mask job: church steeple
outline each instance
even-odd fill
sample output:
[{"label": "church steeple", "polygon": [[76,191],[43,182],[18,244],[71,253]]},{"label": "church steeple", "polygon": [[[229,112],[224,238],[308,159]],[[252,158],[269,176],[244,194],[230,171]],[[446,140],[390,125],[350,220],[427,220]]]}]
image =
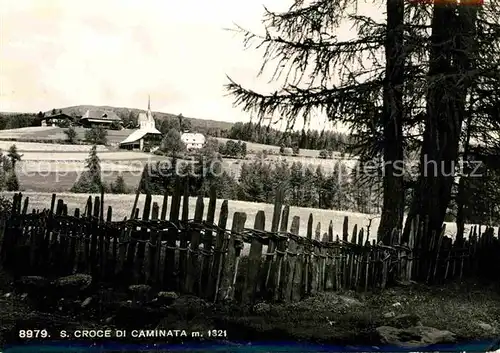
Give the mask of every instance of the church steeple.
[{"label": "church steeple", "polygon": [[140,113],[139,119],[140,129],[150,129],[155,130],[155,123],[153,115],[151,111],[151,108],[150,95],[148,95],[148,108],[146,113]]}]

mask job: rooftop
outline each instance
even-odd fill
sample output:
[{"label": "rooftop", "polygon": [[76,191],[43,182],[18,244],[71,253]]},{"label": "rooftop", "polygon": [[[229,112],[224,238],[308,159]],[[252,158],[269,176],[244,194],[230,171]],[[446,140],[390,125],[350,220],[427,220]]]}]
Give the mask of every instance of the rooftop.
[{"label": "rooftop", "polygon": [[112,111],[98,110],[87,110],[85,114],[83,115],[81,119],[96,119],[100,120],[117,121],[121,121],[121,119],[116,113]]},{"label": "rooftop", "polygon": [[151,128],[153,129],[139,129],[134,131],[124,140],[119,143],[121,144],[125,144],[132,143],[138,141],[142,138],[148,134],[155,134],[157,135],[162,133],[155,128]]}]

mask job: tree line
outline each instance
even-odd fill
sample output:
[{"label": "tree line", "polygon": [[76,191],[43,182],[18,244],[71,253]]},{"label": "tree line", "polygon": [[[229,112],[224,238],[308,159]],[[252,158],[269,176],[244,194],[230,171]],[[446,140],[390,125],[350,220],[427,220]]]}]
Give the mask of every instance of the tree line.
[{"label": "tree line", "polygon": [[251,122],[245,123],[239,122],[234,124],[227,133],[225,137],[236,140],[240,140],[250,142],[271,145],[282,146],[288,148],[308,149],[317,150],[327,150],[341,152],[346,151],[349,141],[349,135],[342,133],[333,131],[325,130],[320,131],[316,130],[288,131],[282,131]]},{"label": "tree line", "polygon": [[26,127],[34,126],[37,119],[37,114],[29,114],[25,113],[19,114],[4,114],[0,113],[0,130],[15,129]]}]

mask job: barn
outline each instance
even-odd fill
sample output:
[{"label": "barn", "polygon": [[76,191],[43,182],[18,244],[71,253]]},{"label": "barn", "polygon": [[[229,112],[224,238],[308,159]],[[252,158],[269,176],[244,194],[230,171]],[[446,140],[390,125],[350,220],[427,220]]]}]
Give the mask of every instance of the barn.
[{"label": "barn", "polygon": [[74,118],[72,116],[62,113],[52,115],[43,117],[40,121],[42,127],[43,126],[52,126],[54,127],[59,126],[62,124],[70,125],[74,122]]},{"label": "barn", "polygon": [[122,120],[115,112],[111,111],[99,110],[94,109],[90,109],[86,111],[86,112],[79,121],[82,126],[87,128],[96,127],[110,128],[114,125],[122,125]]}]

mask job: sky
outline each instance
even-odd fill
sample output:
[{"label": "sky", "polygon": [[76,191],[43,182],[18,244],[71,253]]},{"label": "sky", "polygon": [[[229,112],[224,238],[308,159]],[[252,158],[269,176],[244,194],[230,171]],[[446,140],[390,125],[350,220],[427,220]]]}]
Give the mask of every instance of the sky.
[{"label": "sky", "polygon": [[[262,31],[263,4],[275,11],[285,11],[291,4],[291,0],[88,0],[0,0],[0,111],[23,112],[35,112],[77,105],[102,105],[147,109],[147,95],[151,95],[152,110],[198,118],[233,122],[250,120],[250,115],[233,106],[233,97],[227,97],[223,87],[227,82],[226,74],[246,87],[259,91],[267,91],[277,88],[268,84],[268,77],[256,77],[262,61],[261,51],[244,50],[241,36],[225,29],[234,27],[234,23],[256,32]],[[317,117],[311,128],[325,127],[325,118]],[[349,27],[340,29],[346,35],[350,34]]]}]

